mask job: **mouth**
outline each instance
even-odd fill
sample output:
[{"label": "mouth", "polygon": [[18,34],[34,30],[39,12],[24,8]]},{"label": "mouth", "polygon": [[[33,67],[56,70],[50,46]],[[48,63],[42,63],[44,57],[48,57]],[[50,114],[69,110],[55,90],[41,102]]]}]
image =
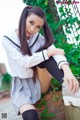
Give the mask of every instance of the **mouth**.
[{"label": "mouth", "polygon": [[31,33],[27,31],[27,36],[31,36]]}]

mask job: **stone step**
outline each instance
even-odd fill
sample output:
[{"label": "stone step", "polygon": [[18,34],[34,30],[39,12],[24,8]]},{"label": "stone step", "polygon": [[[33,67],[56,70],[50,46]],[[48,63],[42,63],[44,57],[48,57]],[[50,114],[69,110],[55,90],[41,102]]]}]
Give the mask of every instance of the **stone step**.
[{"label": "stone step", "polygon": [[7,91],[0,91],[0,100],[4,99],[5,98],[9,98],[10,96],[10,91],[6,90]]}]

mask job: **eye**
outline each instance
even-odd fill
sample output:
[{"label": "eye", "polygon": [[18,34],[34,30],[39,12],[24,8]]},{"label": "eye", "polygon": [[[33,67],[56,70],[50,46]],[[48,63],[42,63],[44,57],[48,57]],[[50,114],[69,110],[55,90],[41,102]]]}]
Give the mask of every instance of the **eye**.
[{"label": "eye", "polygon": [[42,27],[38,26],[36,27],[39,29]]},{"label": "eye", "polygon": [[29,23],[33,25],[33,22],[32,21],[28,21],[31,22]]}]

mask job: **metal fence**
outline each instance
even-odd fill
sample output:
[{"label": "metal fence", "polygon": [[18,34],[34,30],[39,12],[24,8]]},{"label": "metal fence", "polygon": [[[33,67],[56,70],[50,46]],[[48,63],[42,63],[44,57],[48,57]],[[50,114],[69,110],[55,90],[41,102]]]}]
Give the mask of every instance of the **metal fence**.
[{"label": "metal fence", "polygon": [[[56,5],[59,16],[61,15],[59,11],[59,8],[62,6],[64,8],[64,12],[66,8],[69,9],[71,9],[72,16],[75,17],[77,17],[80,21],[80,9],[79,8],[80,4],[80,0],[71,0],[71,2],[68,1],[70,0],[53,0],[55,1],[55,5]],[[68,39],[67,39],[69,44],[70,43],[73,44],[71,43],[79,44],[80,42],[80,26],[76,21],[72,26],[72,28],[70,28],[71,33],[67,34],[69,33],[66,33],[66,29],[65,31],[66,27],[69,27],[69,24],[66,25],[68,26],[63,25],[63,28],[64,32],[66,35]],[[68,17],[66,14],[66,19]],[[61,18],[59,19],[63,19],[65,18]],[[76,39],[77,37],[78,39],[79,40]]]}]

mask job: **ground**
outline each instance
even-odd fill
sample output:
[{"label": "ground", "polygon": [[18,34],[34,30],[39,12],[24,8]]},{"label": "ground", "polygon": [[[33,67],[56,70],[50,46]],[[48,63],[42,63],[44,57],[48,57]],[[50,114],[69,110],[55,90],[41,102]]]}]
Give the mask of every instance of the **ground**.
[{"label": "ground", "polygon": [[[48,100],[46,107],[47,109],[48,107],[48,111],[50,112],[48,113],[47,112],[44,112],[42,111],[45,111],[45,108],[43,108],[37,109],[39,114],[43,115],[41,116],[43,117],[39,119],[42,120],[66,120],[65,117],[65,113],[64,115],[62,103],[56,102],[58,103],[54,105],[51,101],[50,98],[50,97],[48,94],[47,97],[44,99]],[[22,120],[21,116],[17,116],[15,112],[11,101],[10,96],[8,92],[4,92],[6,93],[0,95],[0,120],[3,120],[1,119],[2,113],[7,113],[8,119],[9,120]],[[56,116],[51,118],[46,117],[48,118],[44,118],[45,114],[49,115],[47,114],[51,115],[49,114],[50,113],[55,113]],[[44,113],[40,113],[42,112],[43,112]]]}]

